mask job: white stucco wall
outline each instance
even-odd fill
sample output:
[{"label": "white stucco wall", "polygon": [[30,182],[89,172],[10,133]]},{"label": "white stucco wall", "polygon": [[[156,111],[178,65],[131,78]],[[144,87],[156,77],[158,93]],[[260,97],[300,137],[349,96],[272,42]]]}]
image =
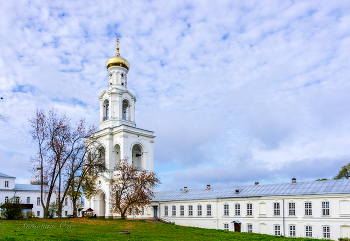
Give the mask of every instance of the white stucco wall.
[{"label": "white stucco wall", "polygon": [[[233,221],[237,221],[241,222],[241,232],[247,232],[247,224],[252,224],[252,231],[256,233],[265,233],[274,235],[274,225],[280,225],[281,231],[281,235],[289,236],[289,225],[296,225],[296,237],[305,237],[305,226],[308,225],[312,226],[312,236],[315,238],[323,238],[323,226],[330,226],[330,231],[331,239],[337,239],[340,237],[350,237],[350,194],[338,194],[336,195],[311,195],[258,197],[246,198],[197,200],[179,201],[174,201],[153,203],[160,206],[160,217],[165,220],[173,222],[179,225],[219,229],[224,229],[224,223],[229,223],[229,231],[235,231]],[[330,215],[326,216],[322,216],[322,202],[329,202],[330,208]],[[312,216],[306,216],[305,214],[305,202],[312,202]],[[296,203],[295,215],[289,215],[288,202]],[[277,202],[280,203],[280,215],[274,215],[274,211],[273,204]],[[253,204],[253,215],[248,217],[247,213],[247,203]],[[210,203],[212,211],[210,216],[206,216],[206,205]],[[224,204],[229,204],[229,216],[224,216]],[[202,205],[202,216],[197,216],[197,204]],[[240,204],[240,215],[235,215],[235,204]],[[188,206],[193,204],[193,216],[188,216]],[[184,216],[180,216],[180,206],[184,205]],[[261,213],[263,206],[260,204],[266,204],[266,214]],[[172,216],[172,206],[176,206],[176,215]],[[165,206],[168,206],[168,216],[164,215]],[[283,207],[283,199],[284,201],[284,210]]]}]

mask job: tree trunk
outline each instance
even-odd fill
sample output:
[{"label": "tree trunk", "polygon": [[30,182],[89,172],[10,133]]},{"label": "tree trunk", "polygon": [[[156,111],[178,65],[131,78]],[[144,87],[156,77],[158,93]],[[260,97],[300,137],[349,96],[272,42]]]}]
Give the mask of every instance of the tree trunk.
[{"label": "tree trunk", "polygon": [[72,199],[73,207],[73,218],[77,218],[78,216],[77,215],[77,211],[76,198],[73,197]]}]

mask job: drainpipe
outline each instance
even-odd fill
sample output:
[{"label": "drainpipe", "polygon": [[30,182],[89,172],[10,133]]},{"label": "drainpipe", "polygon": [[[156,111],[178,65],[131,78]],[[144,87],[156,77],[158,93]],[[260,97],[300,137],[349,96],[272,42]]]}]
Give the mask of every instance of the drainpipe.
[{"label": "drainpipe", "polygon": [[284,208],[285,210],[284,206],[285,208],[284,202],[285,204],[284,200],[285,201],[283,198],[283,236],[285,236],[285,217]]}]

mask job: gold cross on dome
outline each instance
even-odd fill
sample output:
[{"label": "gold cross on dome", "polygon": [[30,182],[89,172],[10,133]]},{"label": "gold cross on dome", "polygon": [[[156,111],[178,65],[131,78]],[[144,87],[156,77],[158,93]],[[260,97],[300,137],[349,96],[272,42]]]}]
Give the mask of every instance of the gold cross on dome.
[{"label": "gold cross on dome", "polygon": [[119,49],[119,42],[120,44],[119,38],[116,38],[117,45],[116,49],[117,51],[116,56],[120,57],[118,56],[120,56]]},{"label": "gold cross on dome", "polygon": [[117,46],[118,48],[119,46],[119,42],[120,44],[119,38],[116,38]]}]

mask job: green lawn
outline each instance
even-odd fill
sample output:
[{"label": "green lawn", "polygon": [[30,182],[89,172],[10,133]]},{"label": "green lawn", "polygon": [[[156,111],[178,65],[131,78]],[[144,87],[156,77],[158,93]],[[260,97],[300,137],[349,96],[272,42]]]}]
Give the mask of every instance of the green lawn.
[{"label": "green lawn", "polygon": [[[211,229],[205,229],[179,226],[170,224],[160,223],[150,223],[142,221],[112,219],[84,219],[54,219],[10,220],[0,220],[0,240],[245,240],[253,241],[257,240],[261,241],[280,240],[278,241],[289,240],[310,240],[314,241],[316,239],[288,238],[250,233],[238,233],[227,231]],[[128,231],[132,234],[117,234],[121,231]]]}]

